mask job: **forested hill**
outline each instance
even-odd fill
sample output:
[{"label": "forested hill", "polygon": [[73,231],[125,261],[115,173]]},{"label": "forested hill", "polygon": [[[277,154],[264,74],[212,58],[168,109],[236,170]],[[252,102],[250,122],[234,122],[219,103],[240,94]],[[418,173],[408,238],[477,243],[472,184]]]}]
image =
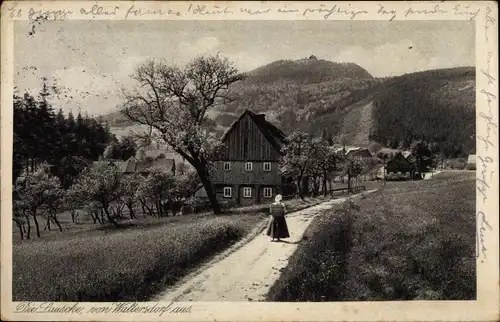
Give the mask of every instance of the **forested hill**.
[{"label": "forested hill", "polygon": [[257,84],[287,83],[304,84],[314,84],[321,83],[343,79],[374,79],[364,68],[352,63],[337,63],[320,59],[312,56],[308,58],[297,60],[279,60],[253,70],[247,73],[248,78],[241,85],[246,83]]},{"label": "forested hill", "polygon": [[310,130],[318,134],[327,131],[341,133],[349,145],[367,146],[372,142],[378,142],[385,146],[396,148],[408,148],[414,140],[423,139],[437,144],[443,154],[450,157],[465,156],[475,152],[475,67],[461,67],[457,68],[434,70],[412,73],[386,79],[369,88],[355,91],[350,95],[328,107],[325,111],[318,111],[310,123]]},{"label": "forested hill", "polygon": [[399,146],[408,147],[413,140],[422,139],[438,144],[444,154],[448,156],[462,156],[475,152],[475,68],[470,66],[465,68],[441,69],[403,75],[391,79],[378,89],[373,101],[373,109],[372,113],[373,125],[369,139],[393,147]]}]

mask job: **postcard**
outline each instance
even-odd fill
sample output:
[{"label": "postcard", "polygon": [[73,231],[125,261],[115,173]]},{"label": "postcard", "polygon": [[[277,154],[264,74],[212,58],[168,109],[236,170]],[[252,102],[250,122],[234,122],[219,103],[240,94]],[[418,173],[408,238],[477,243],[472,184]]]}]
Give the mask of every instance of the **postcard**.
[{"label": "postcard", "polygon": [[498,165],[498,4],[491,1],[328,2],[174,1],[4,1],[1,6],[1,152],[1,304],[2,321],[494,321],[500,320]]}]

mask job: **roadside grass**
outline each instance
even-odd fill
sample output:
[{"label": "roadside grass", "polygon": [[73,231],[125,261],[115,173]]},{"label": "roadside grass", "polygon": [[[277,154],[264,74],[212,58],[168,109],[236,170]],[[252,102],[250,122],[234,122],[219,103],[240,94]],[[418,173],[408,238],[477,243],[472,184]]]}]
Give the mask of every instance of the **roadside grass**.
[{"label": "roadside grass", "polygon": [[368,196],[361,198],[355,202],[347,202],[315,218],[306,232],[304,240],[290,259],[289,264],[267,295],[268,301],[367,301],[390,300],[472,300],[476,298],[475,219],[475,172],[442,172],[430,180],[389,184]]},{"label": "roadside grass", "polygon": [[[159,218],[143,217],[126,221],[122,228],[108,227],[108,225],[92,224],[89,218],[82,217],[82,224],[72,224],[69,213],[60,215],[60,220],[64,228],[62,233],[54,230],[43,232],[42,239],[16,240],[13,246],[13,300],[19,301],[144,301],[181,279],[201,264],[248,235],[262,221],[266,219],[269,205],[256,205],[248,207],[236,208],[217,216],[207,213]],[[319,197],[285,201],[289,211],[296,211],[321,203],[329,198]]]},{"label": "roadside grass", "polygon": [[38,239],[27,241],[13,246],[13,301],[144,301],[178,280],[194,267],[218,252],[222,251],[250,232],[265,216],[261,214],[205,217],[203,220],[186,220],[170,221],[166,224],[154,227],[149,226],[118,230],[97,230],[84,234],[69,235],[53,240]]}]

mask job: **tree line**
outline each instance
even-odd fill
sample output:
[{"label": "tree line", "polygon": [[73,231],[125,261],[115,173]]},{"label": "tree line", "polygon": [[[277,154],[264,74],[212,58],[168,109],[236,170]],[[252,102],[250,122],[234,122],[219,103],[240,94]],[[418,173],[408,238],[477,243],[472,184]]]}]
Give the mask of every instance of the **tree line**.
[{"label": "tree line", "polygon": [[68,188],[76,177],[91,161],[96,160],[101,156],[112,136],[107,125],[87,116],[83,116],[79,112],[75,118],[71,112],[66,116],[60,108],[57,113],[48,102],[49,91],[47,86],[44,82],[42,89],[36,98],[26,92],[22,97],[14,94],[13,101],[14,112],[13,137],[13,182],[24,172],[30,173],[35,171],[43,162],[51,165],[50,169],[52,174],[59,178],[63,187]]}]

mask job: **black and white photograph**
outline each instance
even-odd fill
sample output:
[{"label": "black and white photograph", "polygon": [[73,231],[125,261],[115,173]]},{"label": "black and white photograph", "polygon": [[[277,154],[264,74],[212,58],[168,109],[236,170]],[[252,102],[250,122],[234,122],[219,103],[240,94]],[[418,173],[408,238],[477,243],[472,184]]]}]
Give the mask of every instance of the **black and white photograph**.
[{"label": "black and white photograph", "polygon": [[[490,201],[498,186],[488,164],[498,165],[495,153],[485,157],[481,150],[497,151],[497,107],[478,115],[479,77],[496,83],[495,71],[475,66],[487,56],[477,49],[478,26],[474,18],[483,11],[462,8],[469,19],[369,20],[287,19],[168,19],[95,19],[95,15],[114,12],[110,1],[77,12],[91,16],[86,20],[50,19],[51,12],[13,22],[12,96],[2,95],[2,119],[10,101],[12,138],[9,157],[11,168],[10,183],[2,179],[2,204],[5,197],[4,185],[9,185],[12,214],[2,213],[12,245],[12,292],[13,310],[22,313],[55,313],[64,302],[111,302],[110,306],[85,313],[149,313],[144,302],[169,303],[169,313],[190,314],[197,302],[287,303],[465,301],[478,301],[478,268],[481,263],[495,257],[493,229],[498,229],[498,202],[496,212],[478,211],[478,202]],[[132,4],[117,2],[115,9],[136,16],[146,14]],[[207,3],[198,12],[224,9]],[[375,14],[388,8],[373,4]],[[486,97],[497,105],[495,94]]]}]

